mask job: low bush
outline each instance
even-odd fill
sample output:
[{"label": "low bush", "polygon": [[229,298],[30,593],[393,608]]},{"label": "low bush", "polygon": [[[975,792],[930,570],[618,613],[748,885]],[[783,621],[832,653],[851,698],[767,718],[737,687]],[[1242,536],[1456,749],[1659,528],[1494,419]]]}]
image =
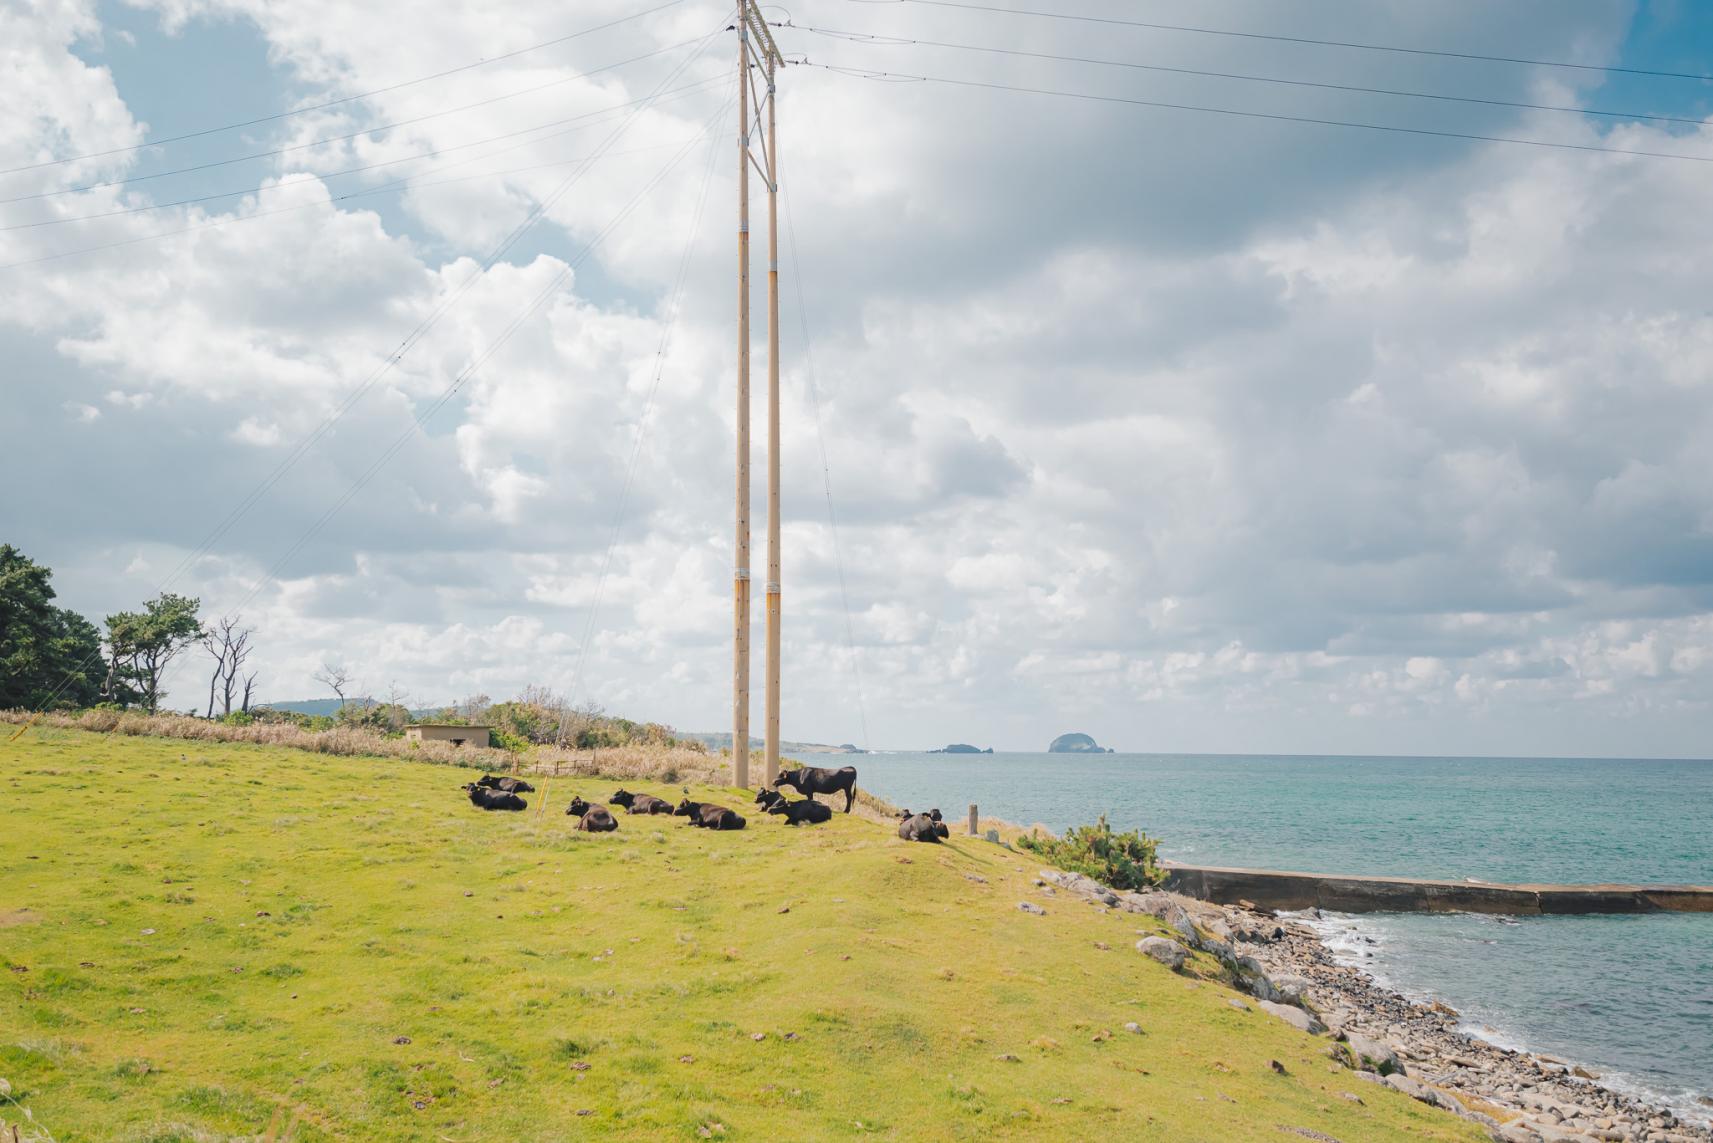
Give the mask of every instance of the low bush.
[{"label": "low bush", "polygon": [[1115,834],[1103,814],[1094,825],[1075,827],[1059,838],[1026,835],[1018,838],[1017,845],[1063,869],[1083,874],[1115,889],[1137,890],[1157,886],[1163,882],[1164,874],[1157,862],[1158,841],[1136,830]]}]

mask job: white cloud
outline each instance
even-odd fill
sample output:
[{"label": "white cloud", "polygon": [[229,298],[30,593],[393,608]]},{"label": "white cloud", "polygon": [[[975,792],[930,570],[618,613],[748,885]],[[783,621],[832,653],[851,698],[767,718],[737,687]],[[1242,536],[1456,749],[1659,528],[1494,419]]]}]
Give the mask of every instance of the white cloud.
[{"label": "white cloud", "polygon": [[[856,668],[877,741],[1041,744],[1072,718],[1118,746],[1217,749],[1704,751],[1713,642],[1713,324],[1704,172],[1693,165],[1395,139],[915,86],[905,90],[797,68],[784,76],[784,177],[803,260],[825,442],[814,433],[792,282],[785,288],[787,734],[856,740]],[[285,122],[287,144],[415,116],[564,77],[548,92],[290,156],[250,179],[255,197],[67,226],[0,232],[0,263],[216,222],[185,234],[0,274],[0,335],[24,365],[2,383],[9,413],[77,424],[15,448],[0,478],[60,465],[51,493],[17,516],[18,540],[60,571],[65,600],[93,615],[136,604],[305,438],[315,443],[178,586],[257,621],[267,694],[297,697],[324,656],[350,661],[372,690],[397,680],[424,701],[539,682],[582,688],[618,710],[711,729],[727,712],[733,411],[729,122],[666,361],[657,364],[665,302],[702,185],[699,149],[584,262],[570,265],[726,94],[715,87],[649,111],[488,275],[480,261],[571,168],[492,175],[382,199],[335,196],[424,168],[459,174],[560,162],[598,146],[620,119],[499,153],[497,144],[355,178],[331,173],[619,104],[649,91],[670,61],[572,79],[579,71],[706,32],[720,13],[701,3],[554,50]],[[156,7],[177,27],[235,14],[252,23],[305,99],[363,91],[555,34],[527,4],[451,14],[428,25],[400,6],[176,0]],[[143,138],[112,77],[66,50],[100,30],[89,6],[48,4],[5,24],[32,104],[0,116],[0,167]],[[1545,21],[1539,4],[1473,18],[1402,2],[1368,6],[1339,37],[1506,45],[1604,58],[1622,31],[1614,15]],[[150,202],[142,184],[0,207],[0,225]],[[966,16],[838,7],[845,22],[974,38]],[[135,155],[7,177],[15,194],[127,173]],[[1469,124],[1590,142],[1590,126],[1486,110]],[[1588,96],[1516,68],[1509,94],[1554,102]],[[1014,65],[940,54],[917,68],[998,77]],[[815,53],[909,67],[910,53],[814,42]],[[1323,92],[1293,109],[1377,116],[1371,105]],[[1426,60],[1386,81],[1443,87],[1457,76]],[[824,445],[842,528],[835,562],[822,485]],[[1663,132],[1626,125],[1613,143],[1656,150]],[[1089,47],[1083,31],[1053,28],[1043,44]],[[752,569],[764,564],[759,464]],[[293,543],[354,488],[358,492],[296,552]],[[576,14],[589,25],[626,13],[606,2]],[[1240,3],[1231,18],[1265,22],[1268,6]],[[1174,48],[1191,66],[1228,48]],[[695,79],[725,68],[723,40]],[[1355,83],[1386,68],[1350,60]]]}]

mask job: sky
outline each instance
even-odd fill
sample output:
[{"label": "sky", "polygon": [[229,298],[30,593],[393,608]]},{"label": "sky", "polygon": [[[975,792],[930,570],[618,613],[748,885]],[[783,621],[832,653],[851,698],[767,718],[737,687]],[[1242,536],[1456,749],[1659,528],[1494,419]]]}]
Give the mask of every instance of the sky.
[{"label": "sky", "polygon": [[[1536,61],[1505,62],[1047,18],[942,3],[807,0],[768,11],[791,66],[780,76],[785,738],[897,749],[961,742],[1028,751],[1071,729],[1133,751],[1709,757],[1713,745],[1713,82],[1640,72],[1713,73],[1713,11],[1692,3],[1076,0],[1051,12]],[[96,619],[173,589],[254,627],[262,699],[316,698],[324,662],[421,705],[536,686],[685,730],[729,730],[736,333],[735,43],[726,11],[702,0],[418,6],[387,0],[0,0],[0,421],[0,537],[53,568],[61,603]],[[760,726],[764,404],[754,415],[755,715]],[[755,179],[755,393],[765,380],[763,202]],[[169,706],[195,703],[208,669],[193,651],[168,676]]]}]

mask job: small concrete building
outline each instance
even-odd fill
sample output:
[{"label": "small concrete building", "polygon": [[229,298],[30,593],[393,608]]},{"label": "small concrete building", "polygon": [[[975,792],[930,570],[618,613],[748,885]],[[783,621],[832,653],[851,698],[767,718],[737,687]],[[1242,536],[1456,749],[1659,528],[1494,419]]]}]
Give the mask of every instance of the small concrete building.
[{"label": "small concrete building", "polygon": [[486,748],[490,745],[489,726],[480,725],[416,724],[407,727],[404,732],[407,740],[422,742],[445,742],[455,746],[467,746]]}]

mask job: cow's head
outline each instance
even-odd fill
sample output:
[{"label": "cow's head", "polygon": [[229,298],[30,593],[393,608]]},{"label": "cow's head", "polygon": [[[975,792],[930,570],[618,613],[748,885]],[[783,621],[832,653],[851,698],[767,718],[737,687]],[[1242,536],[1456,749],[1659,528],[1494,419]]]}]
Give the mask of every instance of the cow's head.
[{"label": "cow's head", "polygon": [[673,812],[674,816],[690,816],[696,813],[700,807],[700,803],[693,802],[686,797],[676,806]]},{"label": "cow's head", "polygon": [[634,801],[635,795],[626,791],[621,788],[610,797],[608,803],[610,805],[618,805],[622,807],[628,807]]},{"label": "cow's head", "polygon": [[775,780],[775,786],[791,786],[798,789],[802,774],[801,770],[794,770],[789,769],[780,771]]},{"label": "cow's head", "polygon": [[566,812],[568,815],[581,817],[591,809],[591,805],[579,796],[573,796]]}]

